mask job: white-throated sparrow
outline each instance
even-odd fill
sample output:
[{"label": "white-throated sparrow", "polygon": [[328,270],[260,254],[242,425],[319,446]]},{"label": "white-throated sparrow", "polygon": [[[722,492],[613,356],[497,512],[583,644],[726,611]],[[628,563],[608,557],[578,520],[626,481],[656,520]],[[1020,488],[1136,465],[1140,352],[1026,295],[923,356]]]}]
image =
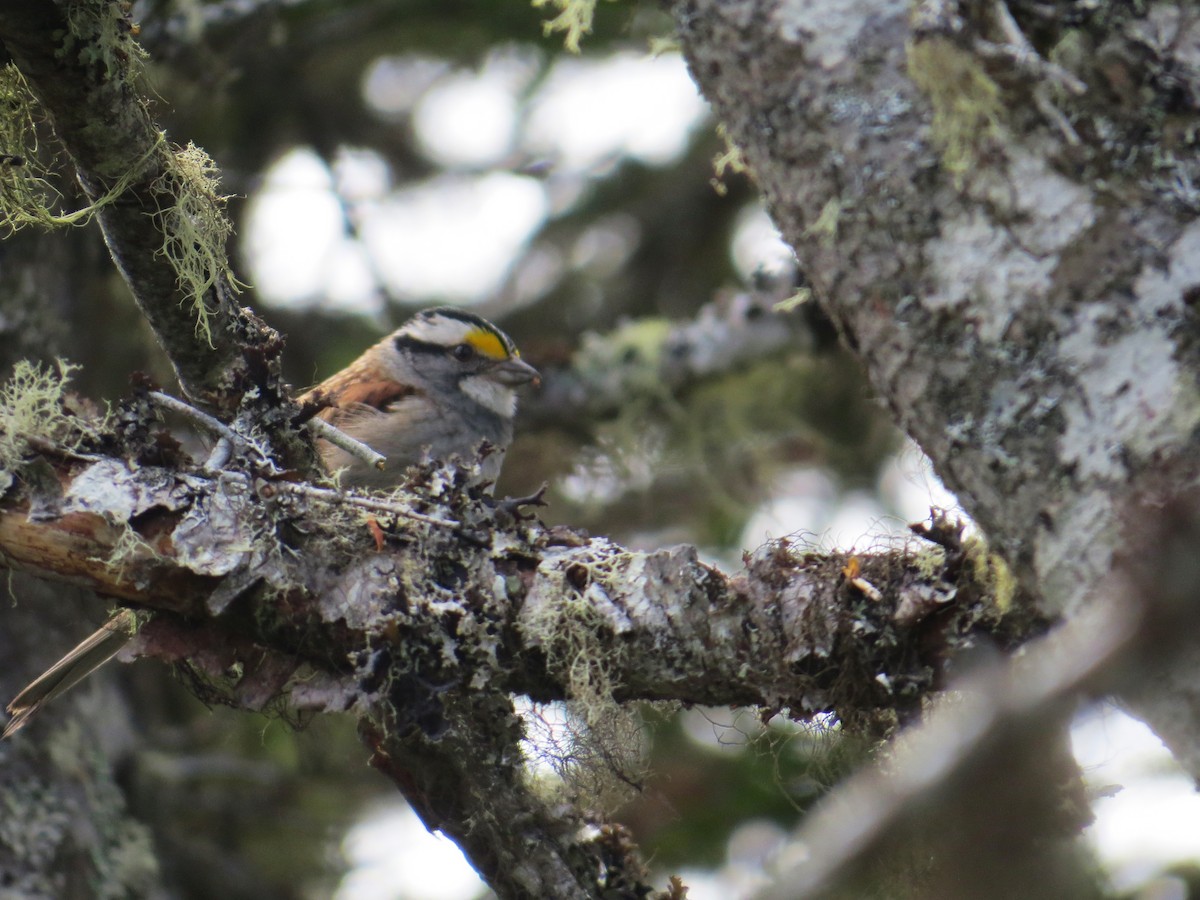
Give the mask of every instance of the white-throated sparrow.
[{"label": "white-throated sparrow", "polygon": [[[325,440],[317,441],[322,458],[331,473],[341,472],[341,484],[357,487],[386,487],[395,485],[409,466],[425,458],[474,462],[484,441],[492,448],[480,462],[482,477],[493,481],[498,476],[505,452],[512,439],[518,386],[538,379],[538,371],[522,360],[512,340],[489,321],[471,313],[451,308],[434,308],[418,313],[388,337],[368,349],[351,364],[306,393],[300,401],[329,404],[317,414],[327,422],[386,457],[386,468],[378,469]],[[23,726],[33,714],[109,660],[129,641],[136,628],[132,611],[118,613],[17,695],[7,706],[10,718],[0,736],[1,741]]]},{"label": "white-throated sparrow", "polygon": [[517,400],[516,387],[538,379],[537,371],[521,359],[512,339],[478,315],[450,308],[434,308],[416,314],[395,332],[364,352],[358,359],[305,394],[300,401],[329,401],[333,405],[320,414],[326,421],[388,458],[384,470],[377,469],[324,440],[318,443],[325,465],[332,472],[341,471],[343,485],[379,487],[394,485],[406,467],[419,461],[426,453],[433,459],[459,458],[471,462],[485,440],[493,450],[481,462],[481,475],[492,482],[499,475],[504,453],[512,439]]}]

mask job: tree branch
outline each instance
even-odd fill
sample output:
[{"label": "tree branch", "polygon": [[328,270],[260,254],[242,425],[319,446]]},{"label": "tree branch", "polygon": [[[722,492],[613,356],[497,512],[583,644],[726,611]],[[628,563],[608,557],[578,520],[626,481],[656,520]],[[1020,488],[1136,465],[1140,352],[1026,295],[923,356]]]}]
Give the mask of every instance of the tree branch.
[{"label": "tree branch", "polygon": [[558,427],[596,422],[614,416],[641,398],[663,399],[702,380],[717,377],[783,353],[812,349],[814,338],[810,318],[800,313],[780,313],[774,308],[794,295],[797,290],[789,279],[779,279],[756,290],[731,293],[704,306],[693,320],[676,324],[661,320],[642,320],[623,326],[608,334],[590,336],[565,365],[543,365],[544,387],[522,402],[521,419],[525,427]]},{"label": "tree branch", "polygon": [[136,640],[139,654],[190,663],[219,681],[241,672],[225,689],[230,703],[257,710],[283,691],[305,709],[354,710],[377,766],[395,781],[429,825],[453,836],[503,896],[602,896],[616,884],[643,894],[643,875],[621,831],[591,822],[569,806],[546,805],[521,775],[520,724],[511,707],[512,692],[543,700],[588,696],[590,703],[670,698],[705,705],[750,704],[799,716],[831,710],[850,726],[883,730],[914,712],[939,682],[947,658],[985,633],[1006,645],[1037,629],[1039,623],[1019,613],[1002,617],[970,554],[943,535],[947,549],[925,546],[857,558],[813,553],[784,541],[764,548],[734,577],[700,563],[691,547],[643,554],[563,529],[500,521],[486,497],[453,468],[417,472],[405,494],[421,518],[375,512],[382,550],[354,499],[295,490],[247,472],[227,471],[214,477],[186,463],[172,468],[120,458],[110,454],[28,454],[22,472],[52,469],[57,478],[25,479],[0,500],[0,549],[4,565],[88,586],[107,596],[160,612]]},{"label": "tree branch", "polygon": [[7,5],[0,12],[0,39],[52,121],[55,134],[65,147],[86,195],[95,203],[120,183],[128,187],[95,213],[112,256],[170,361],[186,394],[228,419],[234,414],[244,391],[251,386],[272,387],[281,340],[270,328],[235,302],[235,285],[224,261],[227,230],[220,197],[215,192],[215,173],[194,151],[172,151],[150,116],[150,100],[139,87],[139,51],[121,4],[91,0],[66,4],[38,0]]},{"label": "tree branch", "polygon": [[[1120,547],[1122,512],[1165,471],[1184,485],[1200,483],[1195,440],[1200,343],[1195,341],[1200,225],[1195,219],[1195,154],[1171,159],[1172,183],[1121,161],[1153,157],[1164,138],[1159,114],[1183,77],[1189,98],[1200,96],[1200,74],[1178,54],[1200,26],[1181,16],[1160,40],[1143,16],[1086,16],[1069,36],[1122,61],[1119,80],[1097,56],[1076,56],[1071,74],[1088,89],[1057,100],[1085,146],[1075,147],[1046,117],[1019,115],[1032,89],[1027,73],[970,52],[975,41],[1007,41],[988,4],[924,4],[949,22],[913,35],[906,8],[885,2],[803,4],[682,0],[673,7],[691,72],[748,159],[777,225],[794,249],[820,303],[861,358],[877,392],[1049,615],[1073,615],[1089,603]],[[1196,680],[1183,672],[1171,681],[1175,700],[1150,711],[1155,729],[1177,735],[1176,753],[1200,744]],[[1042,46],[1061,46],[1070,27],[1060,15],[1037,24]]]},{"label": "tree branch", "polygon": [[[1147,524],[1126,535],[1137,551],[1128,555],[1092,606],[1053,633],[1028,645],[1020,658],[992,661],[955,686],[955,699],[934,709],[928,719],[895,742],[885,765],[867,768],[836,788],[803,823],[793,841],[807,850],[803,860],[779,874],[773,886],[760,893],[760,900],[780,900],[824,896],[876,852],[889,836],[907,828],[917,813],[957,792],[978,794],[978,785],[996,781],[999,768],[1010,773],[1023,754],[1042,749],[1036,737],[1068,717],[1078,698],[1137,684],[1141,668],[1152,660],[1156,668],[1187,648],[1187,636],[1195,632],[1197,615],[1194,599],[1200,589],[1200,566],[1196,563],[1200,537],[1200,495],[1194,490],[1163,503],[1158,498],[1130,511],[1128,521]],[[987,883],[977,875],[973,896],[992,897],[1030,896],[1030,887],[1020,890],[1011,882]],[[957,821],[954,827],[975,835],[982,821],[996,817],[995,805],[976,801],[969,810],[970,821]],[[1042,883],[1037,895],[1051,897],[1073,893],[1049,881],[1045,867],[1026,867]],[[1018,866],[1021,850],[1006,843],[1002,855],[993,847],[982,848],[982,856],[1003,857],[1006,869]],[[1065,806],[1061,785],[1043,784],[1038,788],[1051,806]],[[1035,842],[1041,839],[1033,822],[1022,820],[1019,827]],[[1033,765],[1044,769],[1047,760],[1037,759]]]}]

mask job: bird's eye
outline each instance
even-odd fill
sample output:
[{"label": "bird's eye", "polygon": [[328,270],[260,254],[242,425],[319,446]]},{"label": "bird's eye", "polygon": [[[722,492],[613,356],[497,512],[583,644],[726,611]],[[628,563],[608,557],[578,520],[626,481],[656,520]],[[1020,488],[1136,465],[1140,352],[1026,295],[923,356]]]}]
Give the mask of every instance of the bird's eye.
[{"label": "bird's eye", "polygon": [[475,354],[474,348],[468,344],[464,343],[454,346],[451,352],[455,359],[461,362],[465,362],[471,360]]}]

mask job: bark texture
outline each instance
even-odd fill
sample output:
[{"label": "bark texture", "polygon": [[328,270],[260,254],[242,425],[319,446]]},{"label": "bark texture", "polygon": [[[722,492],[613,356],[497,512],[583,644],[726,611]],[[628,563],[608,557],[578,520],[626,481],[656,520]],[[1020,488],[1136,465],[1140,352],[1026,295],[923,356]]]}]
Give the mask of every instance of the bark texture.
[{"label": "bark texture", "polygon": [[455,469],[419,471],[399,501],[359,498],[234,468],[212,473],[161,455],[168,443],[136,418],[136,404],[117,415],[121,435],[95,435],[73,450],[27,451],[0,505],[0,551],[7,566],[78,584],[156,612],[133,645],[138,654],[186,664],[206,680],[211,698],[256,711],[285,694],[294,710],[352,711],[377,768],[393,779],[429,827],[452,836],[502,897],[646,896],[651,890],[625,832],[533,792],[523,772],[522,728],[510,696],[584,700],[597,721],[620,700],[665,699],[708,705],[746,704],[800,716],[831,710],[849,725],[884,732],[915,711],[940,682],[949,656],[986,636],[1002,645],[1025,638],[1039,624],[997,579],[981,550],[961,545],[952,526],[942,522],[930,533],[937,541],[870,556],[819,555],[781,541],[748,558],[745,572],[730,576],[700,562],[689,546],[643,554],[565,529],[514,520]]},{"label": "bark texture", "polygon": [[[235,300],[236,286],[227,267],[225,250],[228,228],[212,171],[193,147],[186,151],[170,147],[150,116],[150,101],[139,82],[141,50],[133,39],[129,11],[123,4],[93,0],[71,4],[42,1],[7,5],[0,13],[0,40],[50,119],[55,135],[68,154],[87,198],[103,202],[96,215],[112,257],[172,364],[185,394],[229,418],[239,410],[244,394],[253,387],[271,396],[277,394],[277,358],[283,344],[275,333]],[[306,459],[304,452],[283,442],[298,460]],[[274,424],[261,407],[256,413],[264,423]]]},{"label": "bark texture", "polygon": [[[1182,4],[1098,4],[1082,12],[1074,4],[924,3],[915,7],[893,0],[795,3],[770,0],[687,0],[674,8],[693,75],[748,159],[773,215],[821,302],[863,362],[878,393],[1050,615],[1075,615],[1107,575],[1132,528],[1122,512],[1196,483],[1200,470],[1199,234],[1196,143],[1174,138],[1179,123],[1195,128],[1200,102],[1197,18]],[[1194,774],[1200,775],[1200,686],[1189,672],[1173,668],[1165,685],[1139,696],[1138,708]]]}]

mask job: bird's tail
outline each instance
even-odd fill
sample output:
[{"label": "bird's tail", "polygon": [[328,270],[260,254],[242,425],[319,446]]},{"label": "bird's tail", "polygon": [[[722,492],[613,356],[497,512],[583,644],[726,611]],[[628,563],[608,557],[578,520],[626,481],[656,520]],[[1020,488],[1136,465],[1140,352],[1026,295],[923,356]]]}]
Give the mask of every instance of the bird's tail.
[{"label": "bird's tail", "polygon": [[109,660],[129,642],[137,630],[136,617],[131,610],[123,610],[113,617],[18,694],[6,707],[10,717],[0,736],[0,741],[7,738],[18,730],[44,705],[68,690]]}]

